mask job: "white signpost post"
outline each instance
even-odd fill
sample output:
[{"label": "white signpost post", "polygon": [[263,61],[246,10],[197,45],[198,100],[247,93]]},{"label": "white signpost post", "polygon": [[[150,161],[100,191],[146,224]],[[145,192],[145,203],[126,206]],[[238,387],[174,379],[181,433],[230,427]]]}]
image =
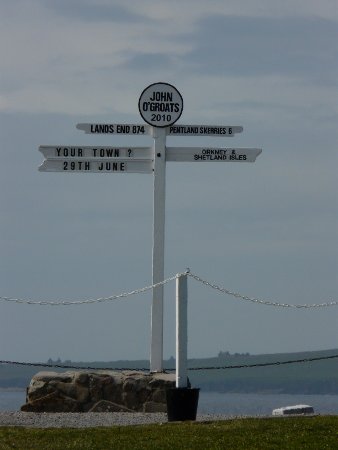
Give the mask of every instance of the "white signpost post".
[{"label": "white signpost post", "polygon": [[[152,279],[154,285],[164,280],[165,203],[165,188],[166,162],[254,162],[262,150],[257,148],[189,147],[166,147],[166,136],[195,136],[230,137],[243,131],[242,126],[208,125],[180,125],[176,124],[183,111],[183,98],[175,87],[167,83],[154,83],[147,87],[142,93],[139,99],[139,111],[146,124],[92,123],[77,123],[77,128],[88,134],[96,134],[152,136],[154,141],[152,147],[56,146],[40,146],[39,149],[45,158],[39,170],[43,172],[86,173],[153,173],[153,234]],[[163,372],[163,285],[153,288],[151,320],[150,372]],[[185,387],[184,377],[177,373],[176,377],[181,387]],[[186,356],[186,344],[186,338],[180,347]]]}]

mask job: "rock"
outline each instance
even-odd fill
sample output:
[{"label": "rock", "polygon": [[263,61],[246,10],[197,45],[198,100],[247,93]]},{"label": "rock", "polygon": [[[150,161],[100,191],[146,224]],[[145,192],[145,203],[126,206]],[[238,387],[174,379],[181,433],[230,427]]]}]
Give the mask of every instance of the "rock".
[{"label": "rock", "polygon": [[21,407],[21,411],[44,412],[82,412],[93,411],[97,412],[104,411],[147,412],[166,412],[166,389],[175,387],[175,375],[162,373],[153,374],[134,371],[83,371],[79,372],[70,371],[65,373],[45,372],[39,372],[32,379],[27,391],[27,403]]},{"label": "rock", "polygon": [[158,403],[166,403],[166,394],[165,390],[161,389],[156,389],[155,391],[154,389],[152,396],[153,402]]},{"label": "rock", "polygon": [[48,382],[52,380],[57,379],[58,381],[69,382],[73,379],[69,372],[62,373],[54,372],[41,371],[36,374],[33,379],[37,381],[39,381]]},{"label": "rock", "polygon": [[159,403],[152,401],[150,401],[145,403],[143,408],[143,412],[148,413],[165,413],[167,412],[167,408],[166,403]]},{"label": "rock", "polygon": [[116,379],[112,377],[108,380],[105,380],[103,387],[103,398],[108,400],[114,403],[121,404],[122,402],[123,384],[122,380],[116,380]]},{"label": "rock", "polygon": [[30,401],[21,407],[21,411],[48,412],[82,412],[81,405],[73,399],[63,395],[61,395],[57,392],[53,392],[45,396],[31,401]]},{"label": "rock", "polygon": [[72,383],[67,383],[60,381],[61,382],[55,381],[50,381],[49,384],[55,391],[65,395],[66,396],[75,399],[77,398],[77,388],[76,384]]},{"label": "rock", "polygon": [[134,412],[134,411],[124,407],[121,405],[105,400],[102,400],[98,402],[87,412]]},{"label": "rock", "polygon": [[74,377],[74,381],[77,385],[80,384],[85,384],[85,386],[88,382],[88,373],[81,372],[77,372]]},{"label": "rock", "polygon": [[89,400],[89,388],[85,386],[77,385],[76,386],[76,398],[79,403],[84,404],[88,402]]}]

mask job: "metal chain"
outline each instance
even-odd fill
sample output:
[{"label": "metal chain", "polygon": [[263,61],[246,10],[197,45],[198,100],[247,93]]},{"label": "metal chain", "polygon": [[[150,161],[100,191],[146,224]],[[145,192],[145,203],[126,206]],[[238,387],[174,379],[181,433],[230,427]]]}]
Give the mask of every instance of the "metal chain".
[{"label": "metal chain", "polygon": [[[272,366],[276,366],[292,364],[298,363],[313,362],[322,360],[326,360],[338,358],[338,354],[333,355],[320,357],[306,358],[294,360],[279,361],[263,363],[245,364],[240,365],[220,366],[198,367],[191,367],[187,369],[190,371],[215,370],[237,369],[246,368],[263,367]],[[100,370],[104,371],[108,370],[117,371],[149,371],[149,368],[124,368],[102,367],[81,366],[77,366],[57,364],[33,363],[12,361],[8,361],[2,360],[0,364],[14,365],[34,367],[59,368],[65,369],[84,370]],[[162,370],[165,372],[176,371],[172,368],[167,368]]]},{"label": "metal chain", "polygon": [[16,298],[4,297],[0,296],[0,301],[11,302],[22,304],[37,305],[60,306],[90,304],[104,302],[127,297],[133,295],[139,294],[166,284],[183,275],[187,275],[207,286],[220,292],[235,297],[235,298],[259,304],[270,306],[301,309],[308,308],[318,308],[334,306],[338,306],[338,301],[327,302],[318,304],[296,304],[280,303],[247,296],[228,290],[201,278],[201,277],[187,271],[178,274],[160,282],[152,285],[131,291],[107,297],[103,297],[95,299],[72,301],[67,300],[53,301],[42,301],[28,300]]},{"label": "metal chain", "polygon": [[241,294],[240,293],[236,293],[211,283],[205,280],[198,276],[191,273],[187,273],[187,275],[207,286],[220,292],[225,294],[230,295],[238,299],[249,301],[254,303],[259,304],[270,306],[280,307],[287,308],[317,308],[334,306],[338,305],[337,301],[328,302],[317,304],[295,304],[281,303],[249,297]]},{"label": "metal chain", "polygon": [[149,368],[136,368],[138,369],[130,368],[121,368],[103,367],[79,366],[66,365],[58,364],[34,363],[22,362],[13,361],[9,361],[3,360],[5,361],[0,361],[0,364],[15,365],[33,367],[57,368],[65,369],[86,370],[100,370],[104,371],[108,370],[125,371],[149,371]]},{"label": "metal chain", "polygon": [[104,302],[127,297],[133,295],[139,294],[164,285],[174,280],[183,274],[178,274],[155,284],[145,287],[128,292],[123,293],[111,296],[94,299],[83,300],[73,301],[66,300],[54,301],[40,301],[20,299],[17,298],[3,297],[0,296],[0,301],[19,303],[20,304],[57,306],[79,305],[84,304],[90,304]]},{"label": "metal chain", "polygon": [[263,363],[247,364],[237,365],[225,366],[203,367],[189,368],[188,370],[192,371],[209,370],[217,370],[234,369],[249,368],[260,367],[275,366],[291,364],[298,363],[312,362],[317,361],[338,358],[338,355],[333,355],[329,356],[317,357],[293,360],[281,361]]}]

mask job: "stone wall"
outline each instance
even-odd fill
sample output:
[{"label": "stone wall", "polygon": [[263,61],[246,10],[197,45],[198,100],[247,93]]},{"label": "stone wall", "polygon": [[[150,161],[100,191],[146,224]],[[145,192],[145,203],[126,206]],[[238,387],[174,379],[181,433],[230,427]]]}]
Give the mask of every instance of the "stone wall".
[{"label": "stone wall", "polygon": [[124,412],[166,412],[166,390],[175,386],[175,374],[156,373],[152,374],[142,372],[128,371],[119,372],[115,371],[70,371],[65,373],[47,372],[39,372],[33,377],[27,390],[26,404],[21,407],[21,411],[42,412]]}]

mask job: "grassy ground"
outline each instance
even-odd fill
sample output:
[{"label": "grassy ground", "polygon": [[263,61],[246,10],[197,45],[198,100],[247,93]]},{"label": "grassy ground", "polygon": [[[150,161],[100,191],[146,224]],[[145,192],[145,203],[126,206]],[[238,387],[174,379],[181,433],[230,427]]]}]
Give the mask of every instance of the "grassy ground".
[{"label": "grassy ground", "polygon": [[120,450],[129,449],[135,450],[142,449],[197,449],[261,450],[268,449],[299,450],[303,449],[310,450],[338,449],[338,416],[324,416],[322,417],[305,417],[257,419],[239,419],[220,422],[214,422],[200,423],[196,422],[176,423],[167,423],[159,425],[117,427],[105,428],[67,429],[39,429],[12,427],[0,427],[0,449],[45,450],[61,450],[74,449],[78,450],[93,449],[116,449]]}]

